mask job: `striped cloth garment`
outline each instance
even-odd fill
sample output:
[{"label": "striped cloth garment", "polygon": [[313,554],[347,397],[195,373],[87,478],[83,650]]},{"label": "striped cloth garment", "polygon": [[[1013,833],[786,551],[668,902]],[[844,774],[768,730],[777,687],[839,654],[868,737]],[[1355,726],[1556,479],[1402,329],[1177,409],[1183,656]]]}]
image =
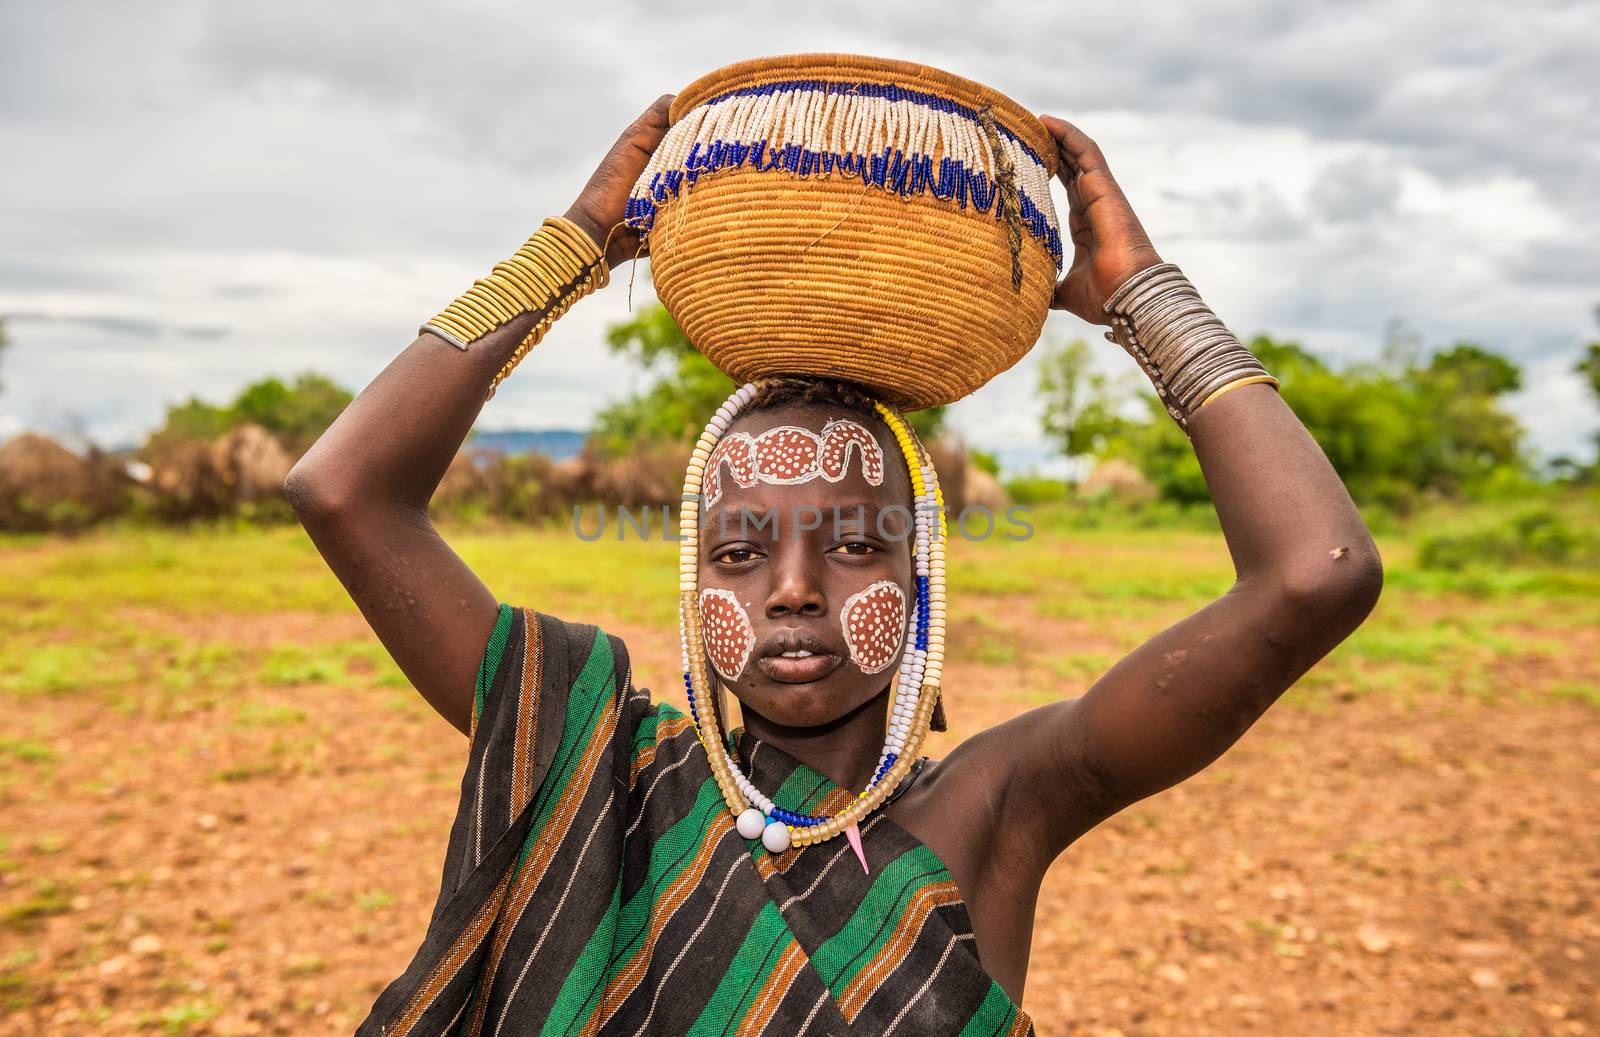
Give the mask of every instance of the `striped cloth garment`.
[{"label": "striped cloth garment", "polygon": [[[503,605],[479,673],[467,768],[447,850],[441,889],[424,942],[405,972],[380,994],[359,1035],[774,1035],[1032,1035],[1032,1022],[981,967],[967,911],[952,877],[933,852],[879,809],[859,829],[873,872],[865,876],[843,838],[774,855],[737,834],[689,717],[633,687],[625,645],[597,628]],[[828,814],[855,795],[740,728],[729,739],[753,780],[789,809]]]}]

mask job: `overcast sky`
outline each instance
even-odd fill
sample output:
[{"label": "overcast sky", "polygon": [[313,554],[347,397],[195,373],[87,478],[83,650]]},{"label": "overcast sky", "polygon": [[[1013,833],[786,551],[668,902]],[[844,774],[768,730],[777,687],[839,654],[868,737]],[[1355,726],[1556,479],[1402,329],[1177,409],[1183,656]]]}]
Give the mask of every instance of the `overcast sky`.
[{"label": "overcast sky", "polygon": [[[1571,370],[1600,297],[1600,118],[1592,83],[1600,4],[1337,3],[1309,15],[1283,2],[1005,5],[950,3],[560,5],[493,3],[103,3],[0,4],[0,308],[15,344],[0,363],[0,436],[28,427],[119,445],[138,441],[171,403],[195,393],[221,402],[252,378],[316,368],[358,389],[413,337],[416,326],[569,202],[619,131],[653,99],[726,62],[766,54],[830,49],[923,61],[994,85],[1033,110],[1068,117],[1098,139],[1163,256],[1183,265],[1224,320],[1243,334],[1266,330],[1343,358],[1374,356],[1395,319],[1435,346],[1470,337],[1521,362],[1527,388],[1514,402],[1540,451],[1585,456],[1600,414]],[[606,354],[600,332],[627,312],[626,268],[610,287],[571,312],[485,409],[480,427],[584,427],[597,407],[641,385],[643,376]],[[1022,462],[1042,455],[1029,359],[953,410],[968,439]],[[1046,335],[1091,337],[1107,369],[1131,369],[1131,361],[1074,317],[1052,314]]]}]

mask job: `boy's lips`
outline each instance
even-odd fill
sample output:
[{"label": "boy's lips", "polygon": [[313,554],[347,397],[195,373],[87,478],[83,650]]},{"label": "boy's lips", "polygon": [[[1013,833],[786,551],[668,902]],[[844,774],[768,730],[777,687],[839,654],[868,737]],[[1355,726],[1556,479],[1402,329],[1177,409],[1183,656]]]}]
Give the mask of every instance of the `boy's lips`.
[{"label": "boy's lips", "polygon": [[833,671],[842,661],[840,656],[826,652],[817,652],[801,655],[792,652],[788,655],[780,654],[762,656],[757,661],[757,665],[771,679],[779,683],[794,684],[810,683],[821,679]]},{"label": "boy's lips", "polygon": [[764,641],[757,655],[756,664],[769,679],[784,684],[804,684],[819,680],[831,673],[842,661],[842,657],[814,632],[798,627],[779,631]]}]

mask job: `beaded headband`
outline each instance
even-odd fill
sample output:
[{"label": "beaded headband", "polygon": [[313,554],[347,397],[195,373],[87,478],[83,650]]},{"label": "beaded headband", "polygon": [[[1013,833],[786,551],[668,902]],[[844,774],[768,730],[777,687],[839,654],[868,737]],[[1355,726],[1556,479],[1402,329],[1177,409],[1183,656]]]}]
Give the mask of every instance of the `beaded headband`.
[{"label": "beaded headband", "polygon": [[868,868],[857,828],[859,821],[886,801],[911,770],[930,727],[942,677],[946,616],[944,503],[932,462],[902,415],[878,401],[875,406],[903,453],[913,490],[915,607],[909,616],[884,748],[870,784],[849,805],[830,817],[798,813],[777,806],[744,775],[723,741],[721,718],[726,716],[721,684],[707,673],[705,640],[699,609],[699,526],[708,461],[725,431],[756,395],[759,383],[743,384],[717,411],[697,442],[687,468],[680,512],[680,633],[685,687],[691,714],[714,775],[742,838],[760,840],[773,853],[846,834],[864,869]]}]

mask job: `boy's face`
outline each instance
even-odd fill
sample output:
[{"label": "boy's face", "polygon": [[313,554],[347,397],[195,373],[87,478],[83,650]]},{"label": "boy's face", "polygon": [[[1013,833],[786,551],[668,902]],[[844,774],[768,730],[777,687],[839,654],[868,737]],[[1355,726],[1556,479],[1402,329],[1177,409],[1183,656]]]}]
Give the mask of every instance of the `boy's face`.
[{"label": "boy's face", "polygon": [[910,482],[901,450],[879,420],[807,403],[759,412],[735,421],[721,441],[705,474],[699,569],[701,618],[713,678],[731,689],[744,706],[779,726],[812,727],[834,722],[884,691],[895,675],[903,644],[906,619],[914,603]]}]

